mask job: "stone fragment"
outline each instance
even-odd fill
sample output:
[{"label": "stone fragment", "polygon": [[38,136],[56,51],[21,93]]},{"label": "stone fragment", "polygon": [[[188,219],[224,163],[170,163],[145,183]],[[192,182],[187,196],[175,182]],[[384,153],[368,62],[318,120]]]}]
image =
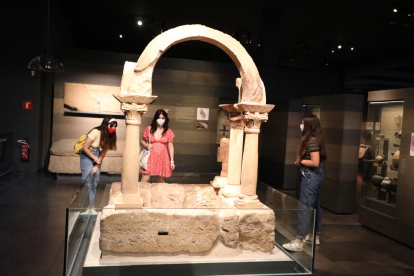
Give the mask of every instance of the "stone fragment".
[{"label": "stone fragment", "polygon": [[65,83],[65,87],[64,104],[68,106],[75,111],[91,112],[100,113],[122,113],[120,109],[120,105],[118,101],[113,98],[112,94],[120,92],[120,87],[87,84],[77,83]]},{"label": "stone fragment", "polygon": [[152,208],[215,208],[217,204],[217,196],[214,190],[214,188],[207,184],[178,184],[156,183],[151,184],[151,204]]},{"label": "stone fragment", "polygon": [[220,240],[223,244],[232,248],[236,248],[239,244],[239,218],[235,210],[222,210],[220,213],[221,220],[220,231]]},{"label": "stone fragment", "polygon": [[206,210],[196,210],[192,209],[182,210],[156,210],[146,209],[124,210],[104,209],[101,218],[101,226],[100,247],[101,251],[119,253],[200,253],[205,252],[211,249],[215,243],[219,235],[220,226],[218,213]]},{"label": "stone fragment", "polygon": [[275,236],[275,215],[273,211],[267,208],[252,210],[239,210],[240,216],[240,242],[241,248],[247,250],[268,252],[274,248]]}]

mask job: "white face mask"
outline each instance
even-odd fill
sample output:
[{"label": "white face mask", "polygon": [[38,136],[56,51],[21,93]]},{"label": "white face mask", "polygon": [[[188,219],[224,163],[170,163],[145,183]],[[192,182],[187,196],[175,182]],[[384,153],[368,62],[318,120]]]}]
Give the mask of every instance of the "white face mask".
[{"label": "white face mask", "polygon": [[165,119],[157,119],[157,124],[161,126],[165,123]]},{"label": "white face mask", "polygon": [[300,129],[302,133],[304,129],[304,125],[302,124],[301,123],[300,128]]}]

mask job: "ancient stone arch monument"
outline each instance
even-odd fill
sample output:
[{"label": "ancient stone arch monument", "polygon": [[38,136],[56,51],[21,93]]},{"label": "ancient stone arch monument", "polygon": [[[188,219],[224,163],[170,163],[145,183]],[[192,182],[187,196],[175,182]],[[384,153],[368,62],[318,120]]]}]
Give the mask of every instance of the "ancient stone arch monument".
[{"label": "ancient stone arch monument", "polygon": [[[139,128],[142,116],[147,110],[147,104],[152,103],[157,97],[152,94],[152,75],[157,62],[164,52],[174,45],[185,41],[198,40],[213,44],[227,53],[237,66],[241,77],[235,81],[239,91],[238,103],[231,105],[222,105],[221,108],[228,112],[228,117],[231,123],[229,163],[227,185],[215,185],[216,181],[211,182],[215,188],[222,188],[223,195],[227,197],[237,197],[236,206],[240,208],[251,208],[263,206],[258,200],[256,195],[258,155],[258,137],[261,122],[265,122],[268,118],[267,113],[275,106],[266,104],[266,97],[265,88],[254,62],[243,46],[236,40],[230,36],[219,31],[200,25],[185,25],[167,31],[153,39],[144,50],[137,63],[129,62],[125,63],[121,87],[121,93],[114,95],[121,103],[121,109],[125,113],[127,126],[126,131],[125,151],[123,156],[122,187],[122,192],[118,197],[116,206],[124,208],[129,206],[132,208],[143,207],[138,183],[139,165],[137,157],[140,153],[139,136]],[[243,130],[246,134],[245,146],[243,153]]]},{"label": "ancient stone arch monument", "polygon": [[[124,253],[148,254],[171,253],[200,254],[200,257],[230,257],[239,261],[239,251],[262,251],[261,258],[270,258],[275,252],[275,214],[259,201],[256,194],[258,163],[258,137],[261,123],[267,120],[269,111],[275,106],[266,104],[265,89],[253,60],[239,42],[223,33],[201,25],[186,25],[168,31],[160,35],[150,42],[136,63],[130,62],[125,63],[120,93],[114,95],[121,103],[121,109],[125,113],[126,133],[121,183],[113,183],[109,202],[102,212],[101,216],[99,245],[105,259],[105,254],[120,254],[120,263]],[[142,116],[147,110],[147,105],[155,100],[157,96],[152,95],[152,76],[155,65],[162,54],[172,45],[189,40],[201,40],[217,46],[226,52],[236,64],[241,76],[235,81],[239,91],[238,103],[219,106],[226,111],[231,124],[227,171],[227,177],[216,178],[209,184],[192,185],[138,182],[140,143],[139,131]],[[138,263],[141,255],[136,255]]]}]

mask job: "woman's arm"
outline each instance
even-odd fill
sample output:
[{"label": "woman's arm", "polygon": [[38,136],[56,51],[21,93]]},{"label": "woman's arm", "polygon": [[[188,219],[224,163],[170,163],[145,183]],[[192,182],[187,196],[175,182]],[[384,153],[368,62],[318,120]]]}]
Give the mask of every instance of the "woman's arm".
[{"label": "woman's arm", "polygon": [[148,143],[147,144],[145,137],[143,136],[141,140],[141,143],[143,147],[149,150],[150,150],[152,149],[152,145]]},{"label": "woman's arm", "polygon": [[91,138],[87,137],[82,149],[86,154],[89,157],[93,160],[98,164],[100,164],[100,160],[94,155],[92,153],[89,149],[93,141]]},{"label": "woman's arm", "polygon": [[310,167],[318,167],[320,163],[320,155],[319,151],[314,151],[316,152],[310,152],[311,160],[301,160],[300,163],[305,166]]},{"label": "woman's arm", "polygon": [[101,161],[97,164],[102,164],[102,163],[107,151],[105,150],[103,150],[100,154],[99,161]]},{"label": "woman's arm", "polygon": [[171,142],[168,142],[168,147],[171,163],[170,161],[171,167],[172,171],[173,170],[175,169],[174,156],[174,148],[172,140]]}]

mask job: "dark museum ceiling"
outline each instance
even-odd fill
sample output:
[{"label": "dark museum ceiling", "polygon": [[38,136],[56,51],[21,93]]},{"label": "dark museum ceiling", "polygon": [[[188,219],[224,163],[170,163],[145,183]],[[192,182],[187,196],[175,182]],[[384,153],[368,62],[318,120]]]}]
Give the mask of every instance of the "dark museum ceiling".
[{"label": "dark museum ceiling", "polygon": [[[115,2],[91,1],[70,1],[56,0],[68,24],[72,35],[73,47],[79,48],[139,54],[154,36],[158,35],[163,27],[165,30],[185,24],[202,24],[222,31],[239,39],[258,64],[266,41],[266,32],[277,38],[270,48],[278,53],[276,65],[280,66],[304,68],[310,70],[325,70],[330,66],[356,69],[347,77],[349,82],[355,84],[354,88],[403,87],[412,86],[414,81],[414,1],[380,1],[376,0],[350,1],[302,1],[296,0],[275,2],[262,0],[250,1],[135,1],[120,0]],[[200,42],[185,42],[173,47],[166,52],[165,56],[226,62],[230,62],[229,58],[220,50],[209,44]],[[136,25],[140,16],[144,22],[142,26]],[[369,77],[365,72],[364,67],[371,68]],[[246,43],[250,38],[252,43]]]}]

